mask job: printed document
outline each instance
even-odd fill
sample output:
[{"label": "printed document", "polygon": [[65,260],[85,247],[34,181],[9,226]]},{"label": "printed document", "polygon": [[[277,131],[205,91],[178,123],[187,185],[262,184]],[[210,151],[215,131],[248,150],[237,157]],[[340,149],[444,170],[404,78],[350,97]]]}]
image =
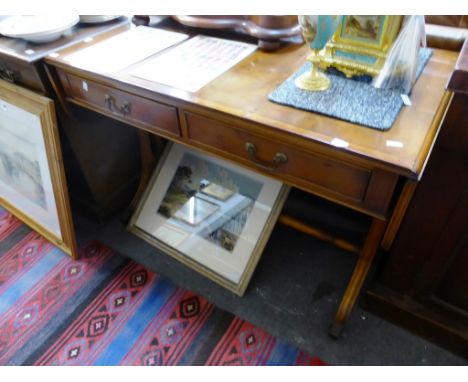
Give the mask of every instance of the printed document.
[{"label": "printed document", "polygon": [[172,48],[155,56],[133,70],[131,75],[191,92],[195,92],[220,75],[235,65],[256,50],[256,45],[206,36],[199,35]]}]

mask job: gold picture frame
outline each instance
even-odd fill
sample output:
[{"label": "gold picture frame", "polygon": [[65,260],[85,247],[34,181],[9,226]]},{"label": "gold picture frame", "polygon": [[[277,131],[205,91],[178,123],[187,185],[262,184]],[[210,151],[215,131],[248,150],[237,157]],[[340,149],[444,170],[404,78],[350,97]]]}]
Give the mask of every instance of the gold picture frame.
[{"label": "gold picture frame", "polygon": [[76,243],[68,196],[68,191],[63,168],[62,157],[53,101],[16,85],[0,80],[0,205],[73,258],[77,258]]},{"label": "gold picture frame", "polygon": [[336,31],[319,56],[319,67],[324,70],[334,67],[345,74],[349,78],[358,75],[369,75],[373,77],[378,75],[384,64],[389,50],[397,37],[401,27],[403,16],[395,15],[367,15],[363,16],[355,15],[344,16]]},{"label": "gold picture frame", "polygon": [[128,225],[128,230],[189,267],[241,297],[245,291],[288,194],[289,187],[276,180],[191,148],[176,143],[168,145],[158,164],[143,196]]}]

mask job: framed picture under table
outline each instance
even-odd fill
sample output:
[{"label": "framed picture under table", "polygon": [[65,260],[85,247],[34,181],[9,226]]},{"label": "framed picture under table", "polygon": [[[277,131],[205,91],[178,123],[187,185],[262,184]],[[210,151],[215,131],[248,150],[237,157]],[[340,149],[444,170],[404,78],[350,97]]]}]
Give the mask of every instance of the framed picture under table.
[{"label": "framed picture under table", "polygon": [[171,144],[165,151],[139,204],[128,225],[129,231],[142,238],[176,259],[233,292],[241,296],[245,291],[286,198],[289,188],[280,182],[228,162],[178,144]]},{"label": "framed picture under table", "polygon": [[65,252],[73,258],[77,257],[76,244],[63,166],[59,139],[53,101],[16,85],[0,80],[0,204],[10,212]]}]

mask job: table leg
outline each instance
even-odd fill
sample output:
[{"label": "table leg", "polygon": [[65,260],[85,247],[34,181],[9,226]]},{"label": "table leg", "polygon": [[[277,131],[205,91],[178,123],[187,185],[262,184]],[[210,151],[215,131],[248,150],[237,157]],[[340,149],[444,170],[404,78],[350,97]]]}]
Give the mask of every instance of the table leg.
[{"label": "table leg", "polygon": [[392,244],[395,238],[402,221],[409,206],[418,183],[417,181],[408,179],[405,183],[402,192],[401,192],[396,206],[393,212],[386,228],[386,231],[381,242],[381,248],[387,251],[389,251]]},{"label": "table leg", "polygon": [[354,270],[335,317],[334,321],[330,327],[328,332],[331,337],[336,338],[340,336],[343,326],[353,307],[361,289],[363,283],[367,275],[375,255],[379,247],[380,241],[384,233],[386,226],[386,221],[374,218],[372,222],[363,247]]}]

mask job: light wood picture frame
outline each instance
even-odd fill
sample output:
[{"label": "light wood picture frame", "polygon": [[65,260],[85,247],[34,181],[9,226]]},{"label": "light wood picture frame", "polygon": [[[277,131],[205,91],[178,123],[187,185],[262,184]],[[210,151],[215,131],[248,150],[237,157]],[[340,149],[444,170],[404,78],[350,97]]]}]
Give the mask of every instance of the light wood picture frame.
[{"label": "light wood picture frame", "polygon": [[6,209],[44,237],[73,258],[77,258],[76,242],[63,165],[59,136],[53,101],[38,94],[0,79],[0,204]]},{"label": "light wood picture frame", "polygon": [[128,225],[128,230],[203,275],[240,296],[244,294],[250,280],[289,191],[289,187],[276,180],[191,148],[178,144],[169,144],[157,166],[145,192]]}]

